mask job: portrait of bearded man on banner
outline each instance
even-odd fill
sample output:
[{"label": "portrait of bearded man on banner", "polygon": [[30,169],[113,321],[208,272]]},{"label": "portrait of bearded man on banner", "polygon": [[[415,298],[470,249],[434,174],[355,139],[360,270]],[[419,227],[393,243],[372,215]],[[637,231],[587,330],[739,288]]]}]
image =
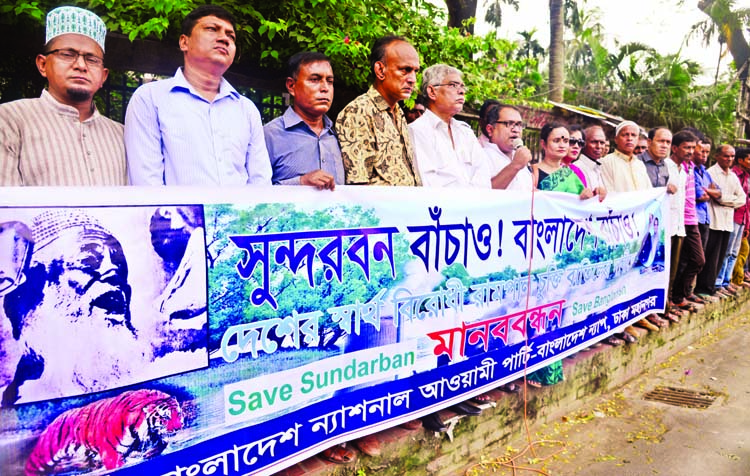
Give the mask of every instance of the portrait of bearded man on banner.
[{"label": "portrait of bearded man on banner", "polygon": [[[22,283],[3,296],[2,308],[10,325],[11,340],[4,333],[2,349],[11,349],[8,340],[15,341],[17,363],[12,378],[3,391],[2,406],[102,391],[195,368],[195,358],[188,364],[178,356],[169,355],[169,365],[159,364],[157,359],[176,347],[172,345],[165,348],[162,342],[173,335],[165,331],[167,318],[150,299],[161,292],[158,282],[148,287],[141,279],[129,279],[129,263],[119,239],[93,215],[80,209],[47,209],[34,217],[31,225],[33,250],[23,273]],[[143,296],[139,314],[143,315],[139,326],[134,324],[131,309],[133,305],[133,285],[140,285]],[[148,220],[144,219],[144,227],[126,238],[150,248],[149,241],[140,239],[149,235]],[[193,351],[205,348],[205,339],[190,333],[182,340],[197,339],[182,343],[177,347],[192,347]],[[149,260],[131,253],[133,259],[160,265],[156,256]],[[193,274],[205,274],[205,259],[202,267],[196,265]],[[205,311],[202,315],[203,324],[207,326]],[[205,295],[205,288],[197,296]]]}]

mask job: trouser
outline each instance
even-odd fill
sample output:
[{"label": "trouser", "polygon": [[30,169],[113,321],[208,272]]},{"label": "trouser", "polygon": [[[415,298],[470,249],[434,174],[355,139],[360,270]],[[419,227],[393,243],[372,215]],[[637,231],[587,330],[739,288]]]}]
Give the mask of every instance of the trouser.
[{"label": "trouser", "polygon": [[731,282],[736,285],[740,286],[744,283],[745,269],[745,264],[749,253],[750,255],[750,245],[747,238],[742,238],[741,243],[740,250],[734,268]]},{"label": "trouser", "polygon": [[708,240],[709,233],[710,229],[710,224],[708,223],[704,223],[706,224],[698,224],[699,231],[701,237],[702,247],[704,251],[705,252]]},{"label": "trouser", "polygon": [[680,252],[681,252],[683,237],[679,236],[671,236],[671,249],[670,270],[669,275],[670,275],[667,293],[667,302],[672,302],[672,291],[679,264]]},{"label": "trouser", "polygon": [[715,286],[720,287],[724,287],[728,286],[731,280],[735,262],[738,254],[742,239],[744,225],[734,223],[732,232],[730,234],[728,241],[726,257],[724,258],[716,279]]},{"label": "trouser", "polygon": [[718,268],[726,254],[730,231],[710,230],[708,243],[706,248],[705,265],[697,277],[695,292],[703,294],[714,294],[716,290],[715,287],[716,277],[718,273]]},{"label": "trouser", "polygon": [[703,268],[705,263],[705,258],[700,233],[697,225],[685,225],[686,236],[683,238],[679,261],[679,265],[680,271],[675,278],[672,291],[673,299],[675,303],[680,303],[691,294],[691,287],[693,281]]}]

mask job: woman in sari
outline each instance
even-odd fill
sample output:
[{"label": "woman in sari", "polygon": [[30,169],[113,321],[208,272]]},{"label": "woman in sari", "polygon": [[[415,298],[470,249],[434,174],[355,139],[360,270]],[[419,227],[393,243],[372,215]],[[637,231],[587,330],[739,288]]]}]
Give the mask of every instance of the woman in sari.
[{"label": "woman in sari", "polygon": [[[563,159],[568,155],[570,143],[570,133],[565,125],[553,122],[547,124],[541,129],[540,142],[543,154],[542,160],[533,167],[538,190],[564,192],[577,194],[582,200],[593,197],[593,192],[586,187],[585,179],[581,171],[563,163]],[[564,380],[562,360],[560,360],[527,375],[527,382],[530,386],[539,387],[543,385],[553,385]]]},{"label": "woman in sari", "polygon": [[584,174],[575,166],[566,165],[562,159],[568,155],[570,144],[570,133],[564,124],[553,122],[542,127],[540,135],[540,142],[543,154],[542,160],[533,167],[538,190],[577,193],[581,199],[592,198],[593,192],[586,186]]},{"label": "woman in sari", "polygon": [[569,133],[569,147],[568,152],[562,160],[563,164],[570,166],[572,164],[578,159],[583,149],[586,140],[585,133],[580,125],[575,124],[573,125],[567,126]]}]

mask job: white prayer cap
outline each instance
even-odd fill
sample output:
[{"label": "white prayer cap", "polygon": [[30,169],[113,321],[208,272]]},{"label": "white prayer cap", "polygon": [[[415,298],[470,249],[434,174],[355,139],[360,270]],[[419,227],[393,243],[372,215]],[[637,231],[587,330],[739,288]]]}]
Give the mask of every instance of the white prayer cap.
[{"label": "white prayer cap", "polygon": [[64,6],[52,10],[47,14],[46,21],[46,38],[45,43],[60,35],[73,33],[83,35],[91,38],[101,47],[103,52],[105,48],[106,27],[102,19],[92,12],[80,8],[69,6]]},{"label": "white prayer cap", "polygon": [[629,126],[635,127],[640,133],[640,128],[636,123],[632,121],[627,120],[622,122],[617,125],[615,131],[615,135],[617,136],[622,129]]}]

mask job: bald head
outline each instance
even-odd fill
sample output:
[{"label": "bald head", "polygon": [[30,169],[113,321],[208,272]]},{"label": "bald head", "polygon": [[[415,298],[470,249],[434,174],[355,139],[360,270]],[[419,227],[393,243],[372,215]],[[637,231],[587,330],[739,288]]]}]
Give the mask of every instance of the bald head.
[{"label": "bald head", "polygon": [[606,152],[606,135],[605,135],[602,127],[598,125],[593,125],[586,128],[584,132],[586,137],[585,146],[582,152],[588,157],[597,160],[601,158]]}]

